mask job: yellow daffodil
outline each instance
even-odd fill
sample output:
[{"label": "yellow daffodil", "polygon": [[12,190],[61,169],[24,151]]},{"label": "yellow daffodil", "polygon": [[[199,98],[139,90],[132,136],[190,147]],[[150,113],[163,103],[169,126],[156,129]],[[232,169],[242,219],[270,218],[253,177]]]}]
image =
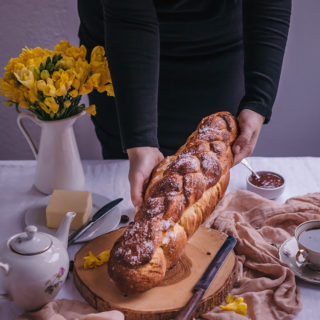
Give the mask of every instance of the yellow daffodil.
[{"label": "yellow daffodil", "polygon": [[36,83],[37,89],[43,92],[44,91],[47,84],[46,83],[44,80],[38,80]]},{"label": "yellow daffodil", "polygon": [[80,58],[85,59],[87,52],[86,47],[85,49],[84,45],[82,45],[78,48],[79,47],[70,46],[65,52],[66,55],[75,58],[73,59],[78,59]]},{"label": "yellow daffodil", "polygon": [[226,305],[222,305],[218,306],[223,310],[228,311],[233,311],[237,313],[242,315],[246,315],[247,313],[247,305],[242,297],[235,298],[233,295],[228,295],[226,299],[227,304]]},{"label": "yellow daffodil", "polygon": [[74,98],[76,98],[77,97],[79,93],[78,90],[74,90],[76,89],[73,90],[70,92],[69,93],[70,96]]},{"label": "yellow daffodil", "polygon": [[34,76],[32,71],[26,68],[23,64],[19,63],[16,66],[15,71],[13,72],[17,80],[26,87],[30,89],[33,86],[34,82]]},{"label": "yellow daffodil", "polygon": [[5,101],[4,104],[10,107],[13,105],[13,102],[9,100],[7,101]]},{"label": "yellow daffodil", "polygon": [[54,97],[56,96],[56,89],[51,78],[48,78],[45,86],[43,91],[44,95]]},{"label": "yellow daffodil", "polygon": [[94,47],[91,53],[91,60],[98,61],[102,61],[104,59],[105,55],[105,51],[103,46],[98,46]]},{"label": "yellow daffodil", "polygon": [[99,88],[100,82],[101,74],[97,73],[95,73],[88,79],[92,81],[93,86],[97,88],[98,86]]},{"label": "yellow daffodil", "polygon": [[30,101],[32,105],[33,104],[38,100],[37,92],[34,87],[33,90],[28,90],[25,95],[27,96],[25,97],[29,100],[27,101]]},{"label": "yellow daffodil", "polygon": [[62,40],[58,43],[60,44],[55,45],[54,50],[55,48],[55,51],[59,52],[63,52],[62,53],[66,51],[70,46],[69,42],[68,41],[64,41]]},{"label": "yellow daffodil", "polygon": [[39,105],[41,109],[47,113],[48,114],[50,114],[50,110],[44,103],[40,102],[38,102]]},{"label": "yellow daffodil", "polygon": [[65,100],[64,103],[64,108],[69,108],[71,104],[71,101],[69,100]]},{"label": "yellow daffodil", "polygon": [[90,116],[95,116],[96,114],[96,106],[93,104],[91,105],[85,109],[88,113]]},{"label": "yellow daffodil", "polygon": [[80,89],[80,93],[81,95],[86,94],[88,94],[92,92],[94,88],[94,87],[93,83],[91,79],[90,78],[87,82],[82,85]]},{"label": "yellow daffodil", "polygon": [[[114,88],[112,84],[108,84],[106,87],[107,94],[110,96],[115,97]],[[99,87],[98,90],[97,88],[98,92],[102,92],[104,91],[99,91]]]},{"label": "yellow daffodil", "polygon": [[41,120],[54,120],[72,116],[80,112],[85,109],[91,116],[96,114],[95,105],[92,105],[86,108],[80,102],[81,95],[90,93],[95,89],[100,93],[105,92],[109,95],[114,96],[113,87],[104,48],[100,46],[94,48],[91,53],[90,64],[86,59],[87,50],[83,45],[79,47],[73,46],[67,41],[60,41],[53,50],[45,49],[38,47],[32,49],[25,47],[17,58],[11,58],[5,68],[5,72],[0,80],[0,95],[5,95],[7,99],[4,103],[9,106],[15,104],[35,113]]},{"label": "yellow daffodil", "polygon": [[40,74],[40,76],[42,80],[47,80],[50,76],[50,72],[49,74],[48,70],[43,70]]},{"label": "yellow daffodil", "polygon": [[85,256],[84,259],[84,269],[90,269],[95,268],[102,265],[104,263],[108,262],[110,255],[110,250],[106,250],[95,256],[90,250],[88,256]]},{"label": "yellow daffodil", "polygon": [[65,56],[65,57],[62,58],[59,62],[59,66],[64,69],[70,69],[74,67],[75,63],[76,63],[74,58]]},{"label": "yellow daffodil", "polygon": [[58,105],[53,97],[49,97],[44,100],[44,104],[48,107],[51,112],[55,114],[56,113],[57,113],[59,109],[59,105]]},{"label": "yellow daffodil", "polygon": [[65,85],[63,84],[61,85],[60,85],[58,89],[56,91],[56,95],[59,96],[65,96],[67,93],[67,89]]},{"label": "yellow daffodil", "polygon": [[80,85],[80,80],[76,78],[75,78],[72,83],[72,87],[76,88],[74,89],[79,89]]},{"label": "yellow daffodil", "polygon": [[22,99],[19,101],[19,104],[22,108],[27,109],[29,108],[29,105],[27,101]]}]

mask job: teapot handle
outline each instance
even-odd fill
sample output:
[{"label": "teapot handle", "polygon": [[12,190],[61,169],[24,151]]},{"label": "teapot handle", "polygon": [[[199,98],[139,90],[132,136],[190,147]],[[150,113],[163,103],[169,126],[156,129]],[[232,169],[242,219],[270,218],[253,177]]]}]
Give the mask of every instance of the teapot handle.
[{"label": "teapot handle", "polygon": [[37,159],[38,153],[38,149],[30,134],[27,130],[22,121],[23,118],[27,118],[31,120],[35,123],[39,125],[41,125],[40,121],[38,119],[34,114],[27,112],[22,112],[18,114],[17,121],[18,126],[20,130],[26,139],[36,159]]},{"label": "teapot handle", "polygon": [[[9,268],[10,269],[8,264],[2,263],[0,261],[0,268],[4,270],[4,271],[7,276],[9,272]],[[0,300],[7,300],[12,301],[11,297],[7,294],[3,293],[0,293]]]}]

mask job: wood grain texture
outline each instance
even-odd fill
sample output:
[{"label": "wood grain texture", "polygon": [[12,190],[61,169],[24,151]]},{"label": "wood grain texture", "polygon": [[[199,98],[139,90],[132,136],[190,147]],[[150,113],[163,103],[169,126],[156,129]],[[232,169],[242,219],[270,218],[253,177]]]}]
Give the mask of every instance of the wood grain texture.
[{"label": "wood grain texture", "polygon": [[[127,320],[155,320],[172,319],[183,306],[188,302],[192,295],[192,289],[226,238],[226,235],[216,230],[200,227],[187,244],[183,255],[178,264],[167,272],[166,276],[161,284],[143,293],[127,295],[119,291],[112,279],[108,276],[107,264],[92,270],[83,270],[83,258],[91,251],[95,254],[112,247],[117,238],[124,232],[125,228],[120,229],[98,237],[82,247],[76,254],[74,262],[74,281],[79,291],[89,304],[99,311],[115,309],[119,310],[125,314]],[[237,260],[233,251],[228,257],[202,299],[196,311],[195,316],[202,314],[210,310],[215,306],[220,304],[231,290],[237,278]]]}]

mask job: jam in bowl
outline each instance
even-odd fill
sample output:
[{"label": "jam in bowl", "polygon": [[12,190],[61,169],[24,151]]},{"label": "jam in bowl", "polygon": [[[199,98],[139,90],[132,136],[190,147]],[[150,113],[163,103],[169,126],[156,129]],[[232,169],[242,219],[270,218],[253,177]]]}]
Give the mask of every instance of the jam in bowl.
[{"label": "jam in bowl", "polygon": [[275,199],[279,197],[283,193],[285,185],[285,180],[280,174],[269,171],[257,171],[259,178],[253,175],[248,176],[247,181],[247,189],[269,199]]}]

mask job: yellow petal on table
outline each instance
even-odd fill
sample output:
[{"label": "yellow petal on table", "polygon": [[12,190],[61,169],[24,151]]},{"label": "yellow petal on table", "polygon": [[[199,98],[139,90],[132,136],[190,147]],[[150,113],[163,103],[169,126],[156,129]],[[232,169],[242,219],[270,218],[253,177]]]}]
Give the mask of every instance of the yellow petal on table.
[{"label": "yellow petal on table", "polygon": [[228,311],[233,311],[237,313],[242,315],[246,315],[247,313],[247,305],[242,297],[235,298],[233,295],[228,295],[228,296],[226,299],[227,304],[226,305],[222,305],[218,306],[223,310]]},{"label": "yellow petal on table", "polygon": [[100,260],[101,264],[107,262],[109,260],[110,254],[110,250],[106,250],[102,252],[96,257]]},{"label": "yellow petal on table", "polygon": [[84,259],[84,268],[85,270],[95,268],[103,264],[104,263],[108,262],[110,254],[110,250],[106,250],[95,256],[90,250],[88,256],[85,256]]}]

